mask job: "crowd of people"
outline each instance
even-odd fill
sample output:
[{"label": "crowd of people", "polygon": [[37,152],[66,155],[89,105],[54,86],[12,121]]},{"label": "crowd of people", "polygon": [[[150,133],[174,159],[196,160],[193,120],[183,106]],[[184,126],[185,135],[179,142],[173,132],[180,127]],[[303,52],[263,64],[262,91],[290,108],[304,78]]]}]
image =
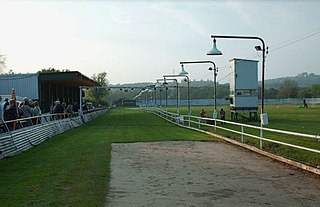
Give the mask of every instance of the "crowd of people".
[{"label": "crowd of people", "polygon": [[[40,119],[37,117],[41,115],[41,111],[40,109],[38,101],[34,101],[25,97],[22,102],[18,103],[15,99],[11,99],[5,98],[3,102],[2,103],[2,98],[0,95],[0,123],[5,121],[9,121],[18,119],[22,118],[26,118],[35,117],[31,119],[26,119],[25,125],[28,126],[40,123]],[[15,124],[17,123],[12,122],[7,124],[7,127],[11,130],[15,129]]]},{"label": "crowd of people", "polygon": [[[25,119],[22,121],[23,127],[28,126],[35,125],[41,123],[41,110],[38,102],[28,98],[27,97],[23,98],[22,102],[16,101],[15,99],[11,99],[5,98],[3,101],[0,95],[0,117],[1,131],[5,131],[12,130],[16,129],[16,122],[11,122],[9,121],[20,119]],[[65,114],[68,116],[72,116],[76,112],[78,112],[80,106],[76,101],[73,105],[71,104],[68,105],[64,102],[60,103],[60,101],[56,100],[53,107],[51,111],[52,114]],[[1,123],[6,122],[6,125]]]}]

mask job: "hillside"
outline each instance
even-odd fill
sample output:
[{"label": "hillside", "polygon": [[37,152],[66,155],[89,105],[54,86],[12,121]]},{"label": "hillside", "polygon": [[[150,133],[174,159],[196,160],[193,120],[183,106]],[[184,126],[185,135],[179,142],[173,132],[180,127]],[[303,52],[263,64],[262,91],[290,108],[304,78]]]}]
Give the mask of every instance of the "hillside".
[{"label": "hillside", "polygon": [[298,85],[299,87],[304,88],[310,87],[311,85],[320,83],[320,75],[315,75],[317,74],[304,72],[302,73],[297,75],[293,77],[292,76],[284,77],[273,79],[265,80],[265,88],[272,88],[279,89],[280,86],[284,81],[289,79],[295,81]]}]

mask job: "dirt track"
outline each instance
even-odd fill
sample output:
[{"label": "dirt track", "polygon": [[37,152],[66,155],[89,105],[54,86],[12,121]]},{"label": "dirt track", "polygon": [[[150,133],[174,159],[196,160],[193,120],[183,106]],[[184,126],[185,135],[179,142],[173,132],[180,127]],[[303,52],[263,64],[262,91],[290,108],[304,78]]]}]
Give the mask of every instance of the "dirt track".
[{"label": "dirt track", "polygon": [[107,206],[208,206],[282,206],[320,206],[320,178],[309,174],[240,148],[228,144],[217,142],[155,142],[151,143],[112,144],[111,179],[107,200]]}]

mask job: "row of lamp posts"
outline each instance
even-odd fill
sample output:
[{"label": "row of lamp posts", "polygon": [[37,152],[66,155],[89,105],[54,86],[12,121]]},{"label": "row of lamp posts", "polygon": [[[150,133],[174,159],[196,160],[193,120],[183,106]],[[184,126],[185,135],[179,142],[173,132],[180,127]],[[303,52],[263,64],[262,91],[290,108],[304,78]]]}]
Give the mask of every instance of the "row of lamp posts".
[{"label": "row of lamp posts", "polygon": [[[260,124],[261,128],[260,133],[261,138],[263,135],[263,131],[262,129],[263,125],[268,124],[268,121],[267,114],[264,113],[264,84],[265,66],[266,48],[265,43],[263,39],[259,37],[253,36],[239,36],[219,35],[211,35],[211,38],[213,38],[213,45],[212,49],[207,52],[207,55],[213,56],[218,55],[222,55],[221,51],[217,49],[216,43],[216,39],[248,39],[257,40],[261,41],[262,45],[262,49],[261,46],[256,46],[255,49],[262,52],[262,69],[261,76],[262,74],[261,83],[261,105]],[[213,69],[211,66],[208,70],[213,71],[214,93],[213,97],[214,99],[214,107],[213,118],[217,118],[216,101],[216,80],[218,69],[213,61],[184,61],[180,62],[182,70],[180,74],[176,75],[164,75],[164,81],[168,78],[181,77],[185,77],[187,78],[188,86],[188,116],[190,121],[191,110],[190,101],[190,96],[189,77],[186,75],[189,73],[184,70],[184,65],[187,64],[200,64],[209,63],[213,65]],[[178,95],[177,97],[177,112],[179,116],[179,110]],[[260,140],[260,148],[262,148],[262,140]],[[177,84],[177,94],[178,92],[178,82]],[[189,120],[189,124],[190,126],[190,122]]]},{"label": "row of lamp posts", "polygon": [[[266,48],[264,40],[262,38],[254,36],[239,36],[217,35],[211,35],[211,38],[213,38],[213,45],[212,49],[207,52],[207,55],[222,55],[221,51],[217,49],[216,43],[216,39],[249,39],[258,40],[262,42],[262,46],[256,46],[255,49],[262,52],[262,69],[261,76],[262,74],[261,83],[261,112],[260,117],[261,123],[260,121],[261,127],[260,134],[261,138],[263,135],[263,131],[262,129],[263,125],[268,124],[267,114],[264,113],[264,86],[265,60],[266,54],[268,47]],[[217,118],[216,101],[216,80],[218,69],[213,61],[183,61],[180,62],[182,70],[180,74],[174,75],[164,75],[162,80],[158,80],[164,82],[165,84],[167,80],[173,80],[176,82],[177,94],[177,111],[178,115],[180,114],[179,107],[179,103],[178,96],[179,98],[179,93],[178,80],[173,78],[184,77],[187,79],[188,87],[188,108],[189,126],[190,124],[191,107],[190,98],[190,81],[187,75],[189,73],[184,70],[184,64],[198,64],[209,63],[213,64],[213,68],[209,68],[210,71],[213,71],[214,87],[214,107],[213,118]],[[82,104],[82,90],[85,86],[80,86],[80,107]],[[80,108],[80,115],[84,114],[83,113],[81,107]],[[262,148],[262,142],[260,139],[260,148]],[[167,94],[166,96],[166,108],[167,106]]]}]

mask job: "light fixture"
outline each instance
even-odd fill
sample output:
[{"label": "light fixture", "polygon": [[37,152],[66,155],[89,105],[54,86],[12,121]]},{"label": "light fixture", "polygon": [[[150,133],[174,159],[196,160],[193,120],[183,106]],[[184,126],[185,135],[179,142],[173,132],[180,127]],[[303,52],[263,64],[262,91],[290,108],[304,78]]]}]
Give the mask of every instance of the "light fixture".
[{"label": "light fixture", "polygon": [[207,52],[207,55],[222,55],[222,52],[221,51],[217,49],[216,44],[216,40],[214,37],[213,41],[213,45],[212,49]]},{"label": "light fixture", "polygon": [[256,51],[262,51],[262,50],[261,46],[257,45],[259,46],[255,46]]},{"label": "light fixture", "polygon": [[182,63],[181,65],[181,73],[180,71],[179,75],[187,75],[188,73],[188,72],[184,70],[184,67]]}]

